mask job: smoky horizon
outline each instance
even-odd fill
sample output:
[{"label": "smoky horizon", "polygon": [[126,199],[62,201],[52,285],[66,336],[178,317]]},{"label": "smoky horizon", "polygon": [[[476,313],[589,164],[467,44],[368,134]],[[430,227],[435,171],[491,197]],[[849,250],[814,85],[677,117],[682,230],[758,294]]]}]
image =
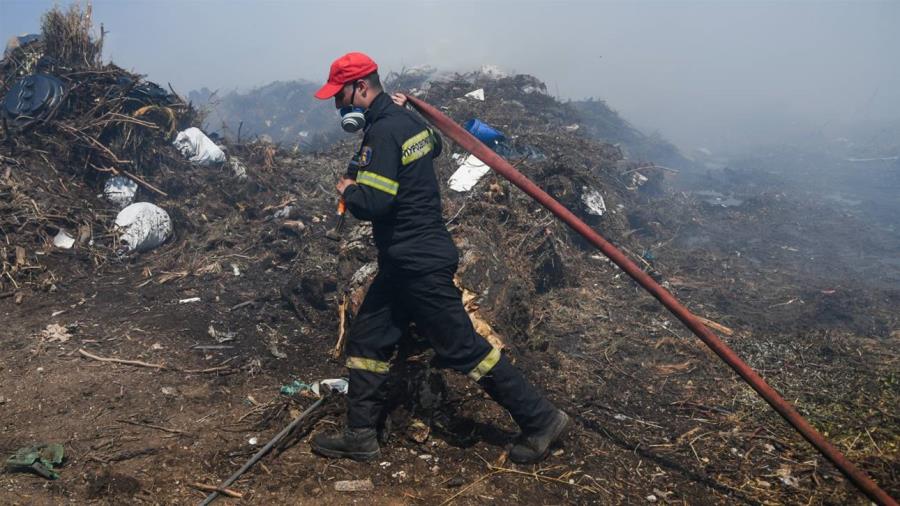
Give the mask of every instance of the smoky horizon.
[{"label": "smoky horizon", "polygon": [[[469,72],[489,63],[511,72],[531,74],[547,84],[548,93],[564,100],[601,99],[642,131],[659,134],[684,150],[739,151],[753,146],[844,136],[857,127],[875,128],[900,123],[900,69],[895,56],[900,46],[900,4],[893,2],[643,2],[621,3],[565,1],[549,2],[424,2],[390,1],[381,3],[209,2],[135,1],[119,2],[93,1],[95,27],[106,29],[103,57],[160,83],[169,83],[182,95],[204,87],[224,93],[249,90],[276,81],[325,81],[331,60],[354,49],[372,55],[384,73],[425,64],[443,71]],[[0,1],[0,32],[5,37],[39,31],[40,15],[54,5],[54,1]]]}]

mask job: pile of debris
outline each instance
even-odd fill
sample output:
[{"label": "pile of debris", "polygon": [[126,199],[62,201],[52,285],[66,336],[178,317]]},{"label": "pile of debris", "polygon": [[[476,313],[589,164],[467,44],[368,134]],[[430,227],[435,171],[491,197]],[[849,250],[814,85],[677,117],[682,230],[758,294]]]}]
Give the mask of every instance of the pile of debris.
[{"label": "pile of debris", "polygon": [[[104,38],[91,35],[91,9],[82,11],[77,3],[64,12],[56,7],[44,15],[41,34],[14,39],[0,65],[0,94],[3,98],[2,169],[0,173],[0,224],[6,243],[1,252],[0,293],[26,283],[52,290],[58,277],[46,267],[45,256],[60,250],[74,250],[97,267],[125,252],[152,250],[173,234],[171,216],[154,202],[168,198],[180,175],[198,166],[225,166],[226,154],[197,128],[189,126],[202,119],[192,107],[172,91],[99,59]],[[246,171],[237,158],[227,165],[237,177]]]}]

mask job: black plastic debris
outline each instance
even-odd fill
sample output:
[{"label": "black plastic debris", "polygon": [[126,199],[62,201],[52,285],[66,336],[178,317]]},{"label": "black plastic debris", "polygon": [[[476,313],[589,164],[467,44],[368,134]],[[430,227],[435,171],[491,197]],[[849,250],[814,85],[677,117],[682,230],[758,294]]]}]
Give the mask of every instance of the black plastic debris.
[{"label": "black plastic debris", "polygon": [[64,92],[64,86],[58,78],[47,74],[32,74],[19,79],[10,89],[4,97],[2,113],[15,124],[22,124],[45,117],[53,111],[62,100]]},{"label": "black plastic debris", "polygon": [[128,91],[126,93],[127,100],[124,108],[126,112],[133,112],[144,106],[153,105],[166,106],[171,105],[176,102],[176,97],[154,82],[146,81],[137,81],[127,76],[119,76],[117,80],[117,86]]}]

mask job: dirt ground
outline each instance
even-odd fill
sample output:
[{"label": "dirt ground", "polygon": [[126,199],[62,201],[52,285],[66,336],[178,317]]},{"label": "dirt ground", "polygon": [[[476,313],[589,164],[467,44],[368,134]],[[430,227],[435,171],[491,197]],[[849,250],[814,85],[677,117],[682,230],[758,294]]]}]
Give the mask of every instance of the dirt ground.
[{"label": "dirt ground", "polygon": [[[541,466],[521,467],[504,462],[504,447],[515,433],[512,421],[464,378],[443,372],[449,388],[427,441],[419,443],[404,433],[393,433],[379,463],[329,462],[310,454],[306,440],[314,430],[334,428],[340,422],[341,402],[334,399],[281,450],[233,485],[249,504],[342,504],[367,501],[379,504],[561,503],[806,504],[862,504],[866,501],[724,366],[615,268],[589,251],[581,251],[578,268],[589,267],[564,285],[534,297],[529,334],[539,345],[516,345],[518,365],[577,419],[576,429],[562,447]],[[190,504],[203,498],[190,483],[219,483],[312,400],[280,396],[278,388],[296,378],[307,381],[342,375],[341,361],[329,358],[338,328],[334,310],[322,311],[326,326],[304,323],[278,293],[289,273],[240,253],[213,258],[229,269],[165,283],[147,283],[146,270],[179,248],[177,243],[143,256],[97,268],[67,252],[48,251],[48,263],[63,273],[52,292],[31,294],[18,305],[11,296],[0,301],[0,394],[4,416],[0,449],[5,453],[34,442],[63,442],[69,458],[56,482],[25,474],[0,475],[4,504]],[[675,292],[699,314],[735,330],[726,340],[853,460],[893,494],[898,493],[898,309],[899,294],[825,262],[809,273],[800,257],[827,251],[834,240],[815,235],[782,250],[785,231],[778,220],[844,231],[843,243],[860,243],[866,234],[835,216],[782,199],[780,205],[793,210],[774,214],[769,201],[764,218],[752,212],[701,206],[700,220],[656,250],[658,268]],[[334,481],[368,478],[376,485],[372,493],[335,492]],[[98,356],[142,361],[160,368],[105,363],[79,355],[80,348]],[[67,338],[41,336],[51,322],[67,328]],[[209,329],[235,335],[220,345]],[[683,195],[660,200],[676,206]],[[178,303],[194,296],[201,302]]]}]

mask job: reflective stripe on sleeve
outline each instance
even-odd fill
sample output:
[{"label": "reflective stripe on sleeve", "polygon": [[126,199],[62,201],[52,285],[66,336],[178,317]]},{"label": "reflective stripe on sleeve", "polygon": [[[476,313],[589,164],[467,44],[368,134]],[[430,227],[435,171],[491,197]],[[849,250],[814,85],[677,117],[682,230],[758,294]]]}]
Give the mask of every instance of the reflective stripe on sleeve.
[{"label": "reflective stripe on sleeve", "polygon": [[407,165],[417,160],[430,152],[433,147],[433,142],[430,130],[426,129],[410,138],[403,143],[401,147],[401,161],[402,165]]},{"label": "reflective stripe on sleeve", "polygon": [[366,185],[394,196],[398,193],[399,186],[398,182],[373,172],[364,171],[360,171],[357,176],[356,181],[359,184]]},{"label": "reflective stripe on sleeve", "polygon": [[346,367],[350,369],[358,369],[380,374],[388,374],[390,367],[390,363],[368,358],[351,356],[347,358]]},{"label": "reflective stripe on sleeve", "polygon": [[485,374],[489,373],[492,368],[497,364],[501,357],[501,351],[497,348],[492,348],[491,350],[472,371],[468,372],[469,377],[476,381],[480,380]]}]

